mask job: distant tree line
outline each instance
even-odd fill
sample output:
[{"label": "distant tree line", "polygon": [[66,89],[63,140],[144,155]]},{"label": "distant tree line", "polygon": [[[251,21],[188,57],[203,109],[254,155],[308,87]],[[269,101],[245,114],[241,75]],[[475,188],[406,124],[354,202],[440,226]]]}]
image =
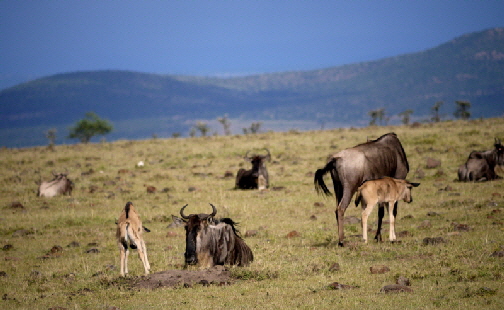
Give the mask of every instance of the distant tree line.
[{"label": "distant tree line", "polygon": [[[470,118],[471,114],[469,110],[472,104],[468,101],[458,100],[454,102],[456,103],[456,109],[453,114],[456,119],[461,119],[466,120]],[[369,125],[372,126],[378,125],[378,121],[380,125],[387,125],[390,117],[386,117],[384,107],[379,109],[369,111],[368,114],[371,118]],[[441,122],[442,116],[440,113],[440,109],[444,102],[442,101],[438,101],[431,107],[431,113],[430,122]],[[401,119],[402,124],[407,125],[410,123],[413,110],[409,109],[397,114]]]}]

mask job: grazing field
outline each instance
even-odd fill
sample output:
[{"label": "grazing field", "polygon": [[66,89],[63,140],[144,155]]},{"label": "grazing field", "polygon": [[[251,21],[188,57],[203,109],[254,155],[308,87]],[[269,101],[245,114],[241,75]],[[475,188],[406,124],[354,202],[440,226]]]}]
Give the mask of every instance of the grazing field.
[{"label": "grazing field", "polygon": [[[504,309],[504,180],[478,183],[461,183],[456,181],[458,166],[464,162],[471,150],[492,150],[495,136],[504,141],[504,119],[495,118],[469,121],[453,121],[414,126],[378,127],[303,132],[267,133],[248,135],[121,141],[111,143],[67,145],[21,149],[1,149],[0,242],[0,309],[214,309],[219,308],[242,309]],[[361,207],[356,208],[352,202],[344,216],[350,220],[345,226],[346,247],[338,247],[334,197],[318,196],[313,187],[313,173],[324,165],[329,154],[378,137],[387,132],[396,132],[404,147],[410,164],[409,180],[422,184],[412,191],[414,201],[410,205],[400,201],[396,225],[397,243],[375,242],[371,231],[368,245],[362,242],[360,222]],[[135,250],[130,253],[128,278],[119,278],[119,252],[115,238],[116,220],[128,200],[133,202],[149,232],[143,233],[153,273],[184,269],[185,229],[169,227],[172,214],[177,215],[184,204],[189,204],[186,213],[211,213],[210,202],[218,208],[217,216],[230,217],[237,222],[246,242],[254,251],[255,261],[248,267],[230,267],[231,283],[177,285],[152,289],[141,288],[135,285],[143,280],[143,268]],[[267,164],[271,183],[269,191],[234,190],[234,177],[226,177],[227,170],[235,174],[240,167],[249,168],[242,158],[247,150],[269,148],[273,160]],[[75,184],[72,196],[36,198],[37,182],[51,178],[51,172],[66,170]],[[394,284],[399,276],[409,279],[411,292],[381,293],[383,286]],[[377,207],[368,220],[372,230],[376,229]],[[427,168],[428,158],[440,161],[439,167]],[[383,239],[388,240],[388,224],[383,229]],[[144,167],[135,167],[140,160],[145,162]],[[498,166],[497,173],[504,177],[504,171]],[[332,183],[328,175],[326,180],[332,191]]]}]

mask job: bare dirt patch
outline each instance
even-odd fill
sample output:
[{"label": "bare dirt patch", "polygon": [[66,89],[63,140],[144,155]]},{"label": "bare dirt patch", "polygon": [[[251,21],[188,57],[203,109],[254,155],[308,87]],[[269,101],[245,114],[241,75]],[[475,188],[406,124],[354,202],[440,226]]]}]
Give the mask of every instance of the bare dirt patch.
[{"label": "bare dirt patch", "polygon": [[153,289],[163,287],[190,287],[195,284],[208,285],[230,285],[233,279],[231,277],[231,272],[222,266],[215,266],[215,267],[203,270],[169,270],[151,274],[148,276],[136,281],[133,285],[136,288],[144,288]]}]

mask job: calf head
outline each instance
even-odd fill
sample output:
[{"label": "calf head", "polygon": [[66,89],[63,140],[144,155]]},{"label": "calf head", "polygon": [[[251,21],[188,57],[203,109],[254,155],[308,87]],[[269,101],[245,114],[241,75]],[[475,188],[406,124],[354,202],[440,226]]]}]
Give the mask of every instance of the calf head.
[{"label": "calf head", "polygon": [[214,216],[216,215],[217,211],[214,205],[210,204],[213,210],[211,214],[195,214],[185,215],[184,210],[187,206],[187,204],[181,208],[180,212],[181,218],[172,215],[173,223],[185,225],[184,226],[186,233],[186,249],[184,255],[186,264],[193,265],[198,263],[198,254],[203,242],[206,242],[205,237],[208,225],[214,223]]},{"label": "calf head", "polygon": [[402,200],[410,204],[413,200],[411,193],[412,187],[417,187],[421,184],[419,183],[410,183],[409,181],[400,179],[395,179],[396,184],[397,182],[398,184],[400,189],[401,187],[400,194],[397,200]]}]

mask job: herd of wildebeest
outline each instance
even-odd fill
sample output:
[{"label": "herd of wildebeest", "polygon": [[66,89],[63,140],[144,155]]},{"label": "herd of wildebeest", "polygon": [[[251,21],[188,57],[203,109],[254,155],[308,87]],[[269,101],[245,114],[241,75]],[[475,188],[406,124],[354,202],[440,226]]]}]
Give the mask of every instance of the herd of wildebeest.
[{"label": "herd of wildebeest", "polygon": [[[388,133],[380,137],[330,155],[325,166],[314,173],[314,184],[317,192],[328,195],[332,194],[324,181],[324,175],[330,172],[336,199],[336,208],[335,212],[340,246],[344,246],[344,231],[343,226],[344,214],[355,193],[355,202],[356,206],[360,203],[362,207],[362,218],[363,240],[367,242],[367,220],[375,205],[378,205],[378,223],[375,239],[382,242],[381,232],[382,222],[386,208],[390,218],[389,241],[396,242],[395,223],[398,201],[402,200],[409,203],[412,201],[411,189],[421,184],[405,181],[409,168],[408,160],[402,145],[395,133]],[[251,250],[239,235],[234,221],[229,218],[216,218],[217,208],[211,204],[212,212],[208,214],[184,214],[187,204],[180,209],[180,217],[172,216],[173,226],[184,226],[186,233],[185,265],[197,265],[204,268],[216,265],[228,265],[247,266],[254,258]],[[145,243],[142,237],[142,232],[149,229],[144,227],[132,202],[127,202],[117,222],[116,236],[120,252],[120,275],[125,276],[128,272],[127,261],[130,248],[137,249],[147,275],[150,269]],[[458,170],[458,180],[462,182],[474,182],[489,181],[500,178],[495,172],[495,166],[504,164],[504,147],[499,139],[495,138],[494,148],[487,151],[472,151],[466,161]],[[266,155],[255,154],[250,156],[248,151],[244,158],[253,165],[249,170],[241,169],[236,173],[235,189],[249,189],[266,190],[269,186],[269,178],[265,163],[271,160],[271,152],[266,148]],[[54,179],[39,185],[38,196],[45,197],[53,197],[59,195],[71,195],[74,184],[65,173],[54,173]]]}]

